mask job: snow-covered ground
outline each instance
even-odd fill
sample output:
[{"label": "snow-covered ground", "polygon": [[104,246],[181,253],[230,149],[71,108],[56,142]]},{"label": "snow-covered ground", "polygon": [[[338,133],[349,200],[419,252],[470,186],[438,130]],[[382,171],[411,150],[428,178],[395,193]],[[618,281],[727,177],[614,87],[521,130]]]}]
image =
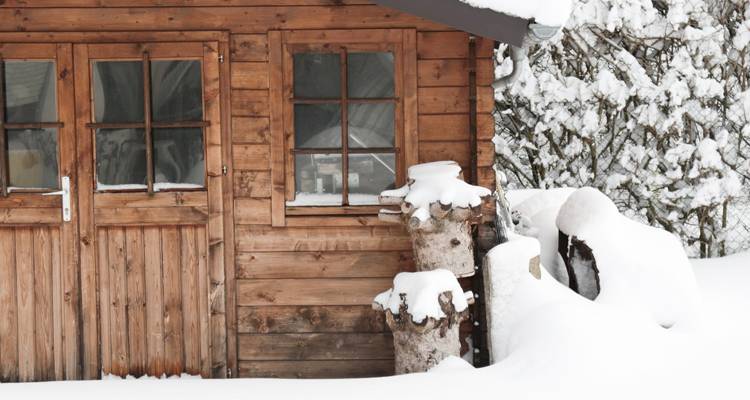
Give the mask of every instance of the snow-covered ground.
[{"label": "snow-covered ground", "polygon": [[[491,367],[475,369],[459,359],[449,359],[429,373],[384,378],[345,380],[290,380],[244,379],[212,381],[194,379],[142,380],[110,379],[92,382],[9,384],[0,385],[0,399],[139,399],[277,399],[450,399],[478,398],[547,399],[750,399],[750,384],[747,379],[750,361],[750,252],[721,259],[697,260],[683,266],[685,271],[692,270],[696,276],[698,304],[693,311],[696,323],[665,328],[618,302],[590,301],[572,292],[544,271],[541,281],[528,274],[520,274],[504,301],[511,306],[510,313],[504,313],[501,345],[499,361]],[[527,212],[541,209],[543,225],[534,224],[531,217],[526,228],[530,233],[542,231],[570,191],[552,195],[542,204],[526,203]],[[530,193],[517,193],[511,203],[519,204],[531,199]]]},{"label": "snow-covered ground", "polygon": [[186,379],[152,380],[115,380],[63,383],[0,384],[0,398],[4,399],[109,400],[179,399],[184,400],[227,399],[448,399],[453,400],[469,398],[558,399],[745,399],[750,398],[750,384],[747,380],[750,362],[750,252],[728,258],[693,262],[705,309],[705,330],[692,332],[673,332],[641,324],[589,301],[572,299],[535,308],[515,328],[516,343],[509,357],[494,366],[475,370],[459,360],[451,360],[430,373],[386,378],[347,380],[285,380],[245,379],[214,381]]}]

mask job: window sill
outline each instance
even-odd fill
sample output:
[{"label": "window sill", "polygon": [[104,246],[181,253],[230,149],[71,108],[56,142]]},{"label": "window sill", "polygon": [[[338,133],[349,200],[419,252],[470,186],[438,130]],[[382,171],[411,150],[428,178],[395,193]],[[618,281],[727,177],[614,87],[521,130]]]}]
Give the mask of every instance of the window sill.
[{"label": "window sill", "polygon": [[387,207],[376,205],[370,206],[289,206],[286,207],[286,216],[312,216],[341,215],[361,216],[364,215],[377,215],[380,210]]}]

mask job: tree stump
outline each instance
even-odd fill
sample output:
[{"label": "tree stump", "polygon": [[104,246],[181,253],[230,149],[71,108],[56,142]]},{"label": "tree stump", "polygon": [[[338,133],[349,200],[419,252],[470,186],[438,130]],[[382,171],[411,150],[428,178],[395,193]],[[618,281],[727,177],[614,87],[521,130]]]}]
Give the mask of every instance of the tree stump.
[{"label": "tree stump", "polygon": [[383,192],[380,197],[380,205],[397,205],[401,207],[397,211],[381,210],[379,216],[382,221],[405,225],[411,238],[417,271],[431,271],[439,268],[451,270],[457,278],[472,276],[475,270],[474,249],[472,235],[472,226],[481,222],[483,204],[492,200],[491,192],[485,188],[471,185],[460,179],[461,169],[455,162],[436,162],[409,167],[409,183],[400,189]]},{"label": "tree stump", "polygon": [[468,317],[468,308],[458,311],[454,308],[452,292],[448,291],[440,294],[437,300],[445,316],[438,319],[431,317],[427,317],[420,323],[414,322],[413,316],[409,313],[405,296],[401,294],[402,300],[397,314],[377,303],[373,305],[376,309],[385,311],[387,324],[393,333],[395,356],[395,371],[397,375],[427,371],[439,364],[442,360],[452,356],[460,357],[459,327],[461,322]]}]

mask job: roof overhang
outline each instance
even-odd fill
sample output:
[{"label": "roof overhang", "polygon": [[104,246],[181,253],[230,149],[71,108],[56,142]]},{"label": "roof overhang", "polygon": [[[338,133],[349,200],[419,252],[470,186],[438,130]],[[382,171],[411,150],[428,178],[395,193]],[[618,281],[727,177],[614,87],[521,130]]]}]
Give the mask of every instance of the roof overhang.
[{"label": "roof overhang", "polygon": [[493,10],[473,7],[459,0],[372,0],[377,4],[395,9],[449,26],[459,30],[471,33],[478,36],[492,39],[516,46],[521,46],[529,24],[529,20],[497,12]]}]

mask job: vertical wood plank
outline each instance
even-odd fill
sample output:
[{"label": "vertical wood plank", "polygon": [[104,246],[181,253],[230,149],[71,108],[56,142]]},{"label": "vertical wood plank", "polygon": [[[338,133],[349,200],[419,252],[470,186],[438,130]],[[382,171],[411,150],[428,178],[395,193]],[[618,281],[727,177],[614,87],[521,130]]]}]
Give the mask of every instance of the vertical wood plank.
[{"label": "vertical wood plank", "polygon": [[53,340],[54,376],[55,380],[64,380],[64,367],[63,363],[64,359],[63,334],[62,284],[61,239],[60,229],[51,229],[51,242],[52,246],[51,250],[52,260],[52,302],[53,324]]},{"label": "vertical wood plank", "polygon": [[198,305],[197,293],[198,289],[197,278],[198,261],[196,249],[196,242],[195,227],[191,226],[180,227],[181,253],[181,267],[182,303],[183,326],[185,353],[185,372],[195,375],[200,373],[200,339]]},{"label": "vertical wood plank", "polygon": [[208,253],[207,246],[208,245],[206,231],[204,227],[200,227],[196,229],[195,245],[198,258],[198,288],[197,295],[200,320],[200,355],[201,375],[205,377],[211,377],[211,355],[210,348],[211,342],[210,338],[209,291],[207,260]]},{"label": "vertical wood plank", "polygon": [[13,382],[18,380],[18,332],[17,309],[17,287],[15,245],[15,234],[13,229],[1,228],[0,233],[0,259],[4,260],[5,264],[0,270],[0,382]]},{"label": "vertical wood plank", "polygon": [[35,325],[34,291],[33,236],[31,228],[17,228],[16,232],[15,245],[17,276],[18,320],[18,363],[20,381],[31,381],[35,379],[35,337],[34,333]]},{"label": "vertical wood plank", "polygon": [[100,290],[101,334],[102,373],[107,374],[112,373],[112,355],[111,344],[112,340],[111,331],[111,310],[110,283],[109,248],[108,249],[109,236],[106,228],[100,228],[97,233],[98,253],[99,286]]},{"label": "vertical wood plank", "polygon": [[[88,372],[87,378],[96,378],[100,372],[97,363],[98,339],[96,333],[96,303],[95,270],[90,267],[82,277],[80,273],[78,231],[78,198],[77,165],[78,157],[76,146],[76,104],[74,70],[73,45],[60,43],[56,45],[57,59],[58,95],[58,117],[64,124],[59,130],[60,175],[71,177],[71,222],[63,222],[60,228],[60,264],[63,301],[62,300],[63,358],[64,375],[69,379],[80,379],[83,369]],[[87,332],[82,331],[82,311],[94,315],[86,322]],[[88,351],[81,360],[81,343],[86,343]],[[81,281],[85,284],[85,300],[81,296]],[[78,97],[86,99],[85,94]]]},{"label": "vertical wood plank", "polygon": [[[223,193],[224,218],[223,223],[224,232],[223,242],[229,244],[223,247],[224,254],[226,313],[225,327],[226,353],[226,367],[218,369],[218,377],[227,377],[227,371],[238,371],[236,328],[235,285],[234,216],[234,183],[233,146],[231,146],[233,134],[230,121],[232,117],[230,81],[231,71],[231,59],[221,65],[220,71],[221,93],[220,100],[222,123],[222,137],[224,162],[228,168],[228,172],[224,177],[222,189]],[[201,330],[202,344],[201,348],[202,368],[205,377],[211,376],[211,365],[210,348],[211,340],[209,332],[209,321],[210,315],[208,311],[209,294],[208,287],[208,239],[205,229],[198,229],[196,239],[201,247],[198,252],[203,270],[199,275],[200,282],[204,284],[199,293],[199,299],[201,307]],[[220,43],[221,52],[229,55],[230,45],[228,40]]]},{"label": "vertical wood plank", "polygon": [[181,245],[178,228],[171,226],[162,228],[162,252],[164,311],[164,325],[165,335],[164,339],[165,363],[165,374],[170,375],[179,375],[183,370],[184,365],[181,299]]},{"label": "vertical wood plank", "polygon": [[208,202],[209,214],[208,227],[209,249],[208,263],[212,286],[212,299],[214,303],[211,308],[212,344],[212,364],[214,368],[212,375],[218,378],[227,377],[227,333],[225,300],[224,241],[223,175],[221,171],[223,162],[222,158],[221,99],[221,88],[218,56],[219,52],[219,42],[204,43],[204,93],[205,113],[208,119],[217,122],[206,129],[208,184]]},{"label": "vertical wood plank", "polygon": [[146,342],[145,319],[145,270],[143,229],[139,227],[126,228],[127,282],[127,320],[129,352],[129,374],[138,377],[146,374]]},{"label": "vertical wood plank", "polygon": [[285,148],[284,105],[284,75],[283,64],[282,35],[280,31],[271,31],[268,36],[269,44],[269,74],[270,88],[269,92],[270,112],[271,158],[272,189],[271,193],[272,203],[272,225],[279,227],[285,225],[285,212],[286,192],[285,183],[286,179],[285,170],[285,159],[286,155]]},{"label": "vertical wood plank", "polygon": [[417,64],[417,35],[416,31],[412,29],[404,30],[403,45],[404,74],[404,85],[403,89],[404,93],[404,159],[407,168],[418,163],[419,145],[418,111]]},{"label": "vertical wood plank", "polygon": [[52,246],[49,227],[39,227],[33,229],[34,289],[34,308],[35,328],[34,332],[35,344],[35,380],[40,381],[52,380],[54,371],[52,316],[52,255],[51,250]]},{"label": "vertical wood plank", "polygon": [[110,330],[112,359],[111,373],[123,377],[128,374],[128,362],[127,289],[127,281],[125,243],[125,232],[123,227],[110,227],[108,231],[108,261],[110,275],[111,323]]},{"label": "vertical wood plank", "polygon": [[162,284],[163,284],[162,267],[161,238],[160,229],[155,227],[145,227],[144,231],[145,257],[145,286],[147,303],[146,312],[147,369],[149,376],[160,376],[165,373],[164,344],[164,310]]},{"label": "vertical wood plank", "polygon": [[[85,126],[90,122],[91,112],[91,92],[89,76],[88,44],[76,44],[73,49],[74,56],[75,92],[72,96],[76,113],[75,118],[74,144],[77,163],[77,174],[71,174],[71,183],[76,185],[72,201],[78,201],[78,207],[73,206],[74,214],[78,216],[78,242],[76,246],[71,246],[80,252],[80,288],[81,340],[83,356],[82,377],[86,379],[97,379],[102,370],[109,373],[111,366],[109,324],[109,298],[107,257],[99,257],[100,262],[97,266],[97,248],[106,250],[106,241],[97,245],[97,240],[103,234],[106,239],[106,232],[97,232],[94,224],[93,207],[93,132]],[[73,324],[77,318],[71,313],[78,307],[70,301],[69,286],[66,284],[64,327],[65,337],[65,362],[66,378],[77,379],[79,359]],[[70,270],[66,261],[64,269],[67,283]],[[100,285],[97,289],[97,274],[106,275],[99,277]],[[99,363],[100,339],[101,337],[101,364]]]}]

